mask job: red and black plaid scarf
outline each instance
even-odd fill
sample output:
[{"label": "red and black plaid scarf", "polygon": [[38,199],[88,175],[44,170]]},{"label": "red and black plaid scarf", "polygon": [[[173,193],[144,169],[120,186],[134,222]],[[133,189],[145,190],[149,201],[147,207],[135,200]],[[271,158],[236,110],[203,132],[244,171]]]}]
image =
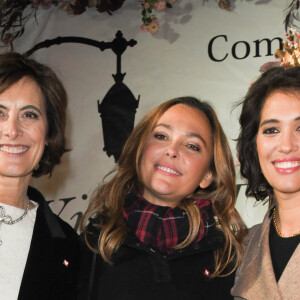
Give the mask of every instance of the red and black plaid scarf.
[{"label": "red and black plaid scarf", "polygon": [[[148,246],[150,246],[161,252],[170,254],[174,251],[172,248],[183,241],[187,237],[189,230],[189,223],[187,214],[183,209],[160,206],[151,203],[145,200],[140,194],[130,193],[126,197],[123,209],[123,216],[124,216],[127,229],[127,234],[131,236],[135,236],[139,241]],[[208,229],[215,225],[211,202],[205,199],[196,199],[195,203],[199,208],[201,216],[201,223],[195,243],[198,243],[207,233]]]}]

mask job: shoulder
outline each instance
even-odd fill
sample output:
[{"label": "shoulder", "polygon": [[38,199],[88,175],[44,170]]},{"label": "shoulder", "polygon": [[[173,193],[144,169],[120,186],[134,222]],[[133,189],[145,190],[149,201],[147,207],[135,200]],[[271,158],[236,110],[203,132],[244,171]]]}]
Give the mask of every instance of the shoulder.
[{"label": "shoulder", "polygon": [[246,246],[253,242],[254,241],[260,239],[264,232],[269,229],[270,222],[269,211],[265,216],[263,222],[255,225],[250,228],[247,235],[244,240],[244,245]]},{"label": "shoulder", "polygon": [[37,202],[39,206],[37,210],[37,215],[36,220],[37,226],[41,226],[45,232],[49,233],[50,237],[60,237],[77,241],[81,240],[78,235],[72,227],[68,223],[64,221],[58,216],[54,213],[52,211],[41,192],[34,188],[29,185],[27,193],[28,198],[35,202]]},{"label": "shoulder", "polygon": [[269,214],[267,214],[262,223],[255,225],[249,229],[248,235],[246,237],[244,241],[244,254],[242,262],[237,273],[240,274],[240,273],[244,273],[247,268],[253,264],[254,260],[262,255],[262,248],[266,248],[265,243],[268,238],[268,234],[270,226],[270,221]]},{"label": "shoulder", "polygon": [[89,222],[85,229],[81,235],[89,245],[91,247],[95,249],[99,248],[98,247],[98,244],[99,238],[101,231],[99,224],[100,221],[98,216],[98,218],[91,218],[90,217]]},{"label": "shoulder", "polygon": [[53,215],[55,219],[56,219],[60,226],[63,231],[67,237],[76,240],[80,240],[80,238],[78,234],[75,231],[70,225],[55,214],[52,212]]},{"label": "shoulder", "polygon": [[247,234],[245,238],[244,239],[244,245],[247,246],[253,238],[258,237],[260,233],[262,227],[262,223],[258,224],[257,224],[253,226],[249,229]]}]

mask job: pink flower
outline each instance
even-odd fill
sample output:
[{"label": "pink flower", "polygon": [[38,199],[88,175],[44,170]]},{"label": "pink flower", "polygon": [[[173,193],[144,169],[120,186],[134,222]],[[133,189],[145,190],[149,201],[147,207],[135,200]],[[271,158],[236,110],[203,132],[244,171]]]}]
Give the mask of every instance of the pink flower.
[{"label": "pink flower", "polygon": [[271,61],[266,63],[261,66],[259,70],[260,72],[264,72],[274,67],[276,67],[280,66],[281,62],[281,60],[274,60],[276,61]]},{"label": "pink flower", "polygon": [[234,166],[236,167],[240,166],[240,162],[238,160],[234,162]]},{"label": "pink flower", "polygon": [[153,34],[155,34],[159,29],[159,24],[158,19],[153,19],[151,23],[148,25],[149,31]]},{"label": "pink flower", "polygon": [[42,7],[42,8],[46,9],[50,8],[52,4],[52,0],[31,0],[31,3],[36,7],[38,7],[40,4]]},{"label": "pink flower", "polygon": [[151,5],[147,2],[143,5],[143,9],[148,9],[150,6]]},{"label": "pink flower", "polygon": [[144,24],[142,25],[141,25],[140,29],[145,32],[149,31],[149,26]]},{"label": "pink flower", "polygon": [[156,2],[154,6],[154,9],[157,11],[165,11],[166,9],[166,4],[164,0],[159,0],[161,1]]}]

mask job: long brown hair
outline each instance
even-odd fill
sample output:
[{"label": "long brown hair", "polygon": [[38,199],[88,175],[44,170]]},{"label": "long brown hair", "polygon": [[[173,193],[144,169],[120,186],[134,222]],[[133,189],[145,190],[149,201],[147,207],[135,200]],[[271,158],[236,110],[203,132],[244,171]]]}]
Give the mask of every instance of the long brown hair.
[{"label": "long brown hair", "polygon": [[[190,225],[189,233],[186,239],[174,248],[178,249],[183,248],[192,243],[195,239],[200,227],[201,216],[193,200],[200,197],[211,200],[217,223],[218,228],[224,232],[225,238],[225,244],[223,248],[215,251],[215,257],[216,267],[212,277],[228,274],[234,271],[240,262],[242,254],[242,240],[246,232],[244,224],[235,208],[236,197],[235,190],[235,174],[233,161],[230,149],[225,135],[213,109],[209,104],[192,97],[182,97],[173,99],[163,103],[147,113],[135,128],[127,140],[115,170],[116,174],[110,181],[95,191],[88,208],[83,217],[81,227],[84,233],[87,244],[93,250],[100,253],[104,260],[111,263],[112,255],[124,243],[126,232],[122,211],[125,197],[132,188],[142,189],[140,181],[139,163],[147,140],[161,116],[171,107],[178,104],[183,104],[202,111],[209,120],[212,130],[212,136],[214,147],[210,168],[213,175],[213,181],[206,189],[197,188],[192,195],[181,201],[180,207],[186,211]],[[89,240],[86,224],[90,217],[98,217],[101,230],[97,250],[92,247]],[[230,268],[226,267],[230,264]]]}]

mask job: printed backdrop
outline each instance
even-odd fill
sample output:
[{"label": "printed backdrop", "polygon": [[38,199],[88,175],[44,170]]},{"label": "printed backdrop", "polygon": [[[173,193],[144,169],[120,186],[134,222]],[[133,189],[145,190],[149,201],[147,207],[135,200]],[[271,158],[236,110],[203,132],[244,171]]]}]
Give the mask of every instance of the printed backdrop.
[{"label": "printed backdrop", "polygon": [[[238,121],[239,109],[233,109],[235,103],[243,98],[250,84],[259,74],[259,67],[264,63],[273,59],[273,53],[280,45],[279,39],[284,37],[284,9],[290,4],[289,0],[234,0],[234,9],[230,12],[220,9],[215,0],[179,0],[165,13],[157,14],[160,20],[160,31],[154,35],[140,30],[141,20],[140,2],[136,0],[126,0],[122,8],[111,15],[105,13],[99,14],[93,7],[79,16],[68,15],[54,6],[48,10],[38,9],[36,19],[31,18],[26,25],[25,32],[14,44],[14,50],[22,53],[27,51],[39,42],[61,36],[78,36],[108,42],[113,40],[117,31],[121,30],[126,40],[135,39],[138,43],[133,47],[128,47],[122,57],[122,72],[127,72],[124,81],[136,98],[141,95],[135,119],[136,124],[147,111],[164,101],[174,97],[190,95],[211,102],[215,108],[229,140],[233,154],[236,160],[235,142],[239,129]],[[58,45],[36,51],[32,57],[54,69],[65,85],[69,99],[67,133],[68,147],[73,150],[64,155],[61,165],[56,167],[51,178],[43,177],[32,182],[45,196],[53,210],[74,227],[78,227],[78,221],[88,204],[89,198],[96,187],[102,182],[104,177],[114,166],[114,157],[108,157],[103,150],[104,145],[101,120],[98,111],[97,99],[101,101],[114,83],[111,74],[116,73],[116,55],[110,50],[101,51],[91,46],[70,43]],[[268,205],[255,205],[254,199],[246,199],[244,186],[240,187],[237,208],[249,227],[261,221]],[[236,184],[244,184],[238,175]]]}]

